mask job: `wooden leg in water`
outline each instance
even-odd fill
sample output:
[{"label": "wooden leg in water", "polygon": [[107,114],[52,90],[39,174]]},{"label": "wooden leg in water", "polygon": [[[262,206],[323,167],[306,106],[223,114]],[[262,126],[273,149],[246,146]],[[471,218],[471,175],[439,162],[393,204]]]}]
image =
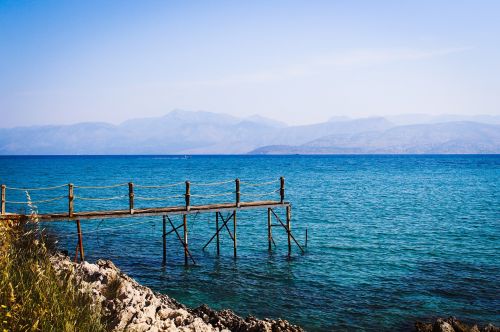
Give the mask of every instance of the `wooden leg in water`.
[{"label": "wooden leg in water", "polygon": [[287,229],[288,247],[288,254],[290,257],[291,253],[291,210],[290,212],[291,208],[292,207],[288,206],[286,208],[286,213]]},{"label": "wooden leg in water", "polygon": [[236,211],[235,209],[233,216],[233,229],[234,229],[233,233],[234,247],[234,258],[236,258],[237,254],[237,238],[236,234],[237,226],[237,216]]},{"label": "wooden leg in water", "polygon": [[163,217],[163,226],[162,230],[163,230],[162,236],[163,246],[163,265],[167,264],[166,263],[166,218],[164,214]]},{"label": "wooden leg in water", "polygon": [[306,227],[305,245],[307,248],[308,236],[308,230]]},{"label": "wooden leg in water", "polygon": [[271,213],[271,208],[268,208],[267,214],[268,220],[268,250],[271,251],[272,247],[272,238]]},{"label": "wooden leg in water", "polygon": [[84,261],[85,260],[84,255],[84,251],[82,238],[82,234],[81,229],[80,220],[76,220],[77,225],[78,237],[78,243],[80,255],[80,262]]},{"label": "wooden leg in water", "polygon": [[184,238],[184,249],[185,261],[185,265],[189,264],[188,263],[188,242],[187,219],[187,215],[183,215],[183,220]]},{"label": "wooden leg in water", "polygon": [[216,241],[217,251],[217,255],[220,255],[220,248],[219,231],[219,212],[216,212]]}]

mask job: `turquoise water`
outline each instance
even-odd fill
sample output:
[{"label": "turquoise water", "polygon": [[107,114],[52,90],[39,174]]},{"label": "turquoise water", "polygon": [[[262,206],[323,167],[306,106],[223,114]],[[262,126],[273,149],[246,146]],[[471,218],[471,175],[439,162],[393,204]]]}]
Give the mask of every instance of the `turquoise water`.
[{"label": "turquoise water", "polygon": [[[189,179],[194,182],[211,182],[239,177],[244,181],[274,180],[283,175],[286,179],[286,199],[292,203],[292,229],[298,241],[304,245],[306,227],[310,236],[304,256],[294,246],[292,259],[287,259],[286,235],[283,229],[274,228],[277,247],[270,253],[267,247],[267,211],[241,212],[238,216],[238,259],[232,258],[232,242],[227,233],[222,236],[222,254],[217,258],[213,242],[204,253],[201,248],[214,232],[215,215],[202,214],[189,217],[189,243],[198,265],[185,268],[182,249],[173,234],[168,237],[167,265],[162,267],[161,217],[85,221],[82,225],[87,260],[108,258],[137,280],[190,306],[206,303],[215,308],[233,308],[238,314],[265,317],[283,317],[312,331],[343,330],[407,330],[415,319],[452,315],[481,322],[500,323],[500,156],[196,156],[189,158],[158,156],[136,156],[132,157],[1,157],[0,182],[17,188],[72,183],[83,185],[105,185],[131,181],[145,185],[177,182]],[[61,246],[73,254],[76,244],[74,223],[63,222],[49,226],[59,234]],[[76,201],[75,209],[122,208],[127,207],[127,197],[111,201]],[[126,194],[126,186],[100,191],[76,188],[75,195],[82,197],[112,197]],[[136,188],[136,196],[148,197],[169,196],[183,192],[183,186],[161,189]],[[192,186],[192,194],[231,192],[233,183],[217,187]],[[34,201],[67,194],[62,187],[46,193],[30,192]],[[261,187],[242,187],[242,192],[258,193],[272,191],[278,183]],[[39,205],[39,211],[66,209],[66,204],[54,202],[51,206]],[[8,190],[8,200],[25,200],[24,193]],[[7,204],[9,212],[23,208],[18,204]],[[156,202],[142,201],[140,206],[153,206]],[[193,196],[193,204],[208,202]],[[167,202],[182,204],[182,199]],[[182,220],[173,216],[176,225]]]}]

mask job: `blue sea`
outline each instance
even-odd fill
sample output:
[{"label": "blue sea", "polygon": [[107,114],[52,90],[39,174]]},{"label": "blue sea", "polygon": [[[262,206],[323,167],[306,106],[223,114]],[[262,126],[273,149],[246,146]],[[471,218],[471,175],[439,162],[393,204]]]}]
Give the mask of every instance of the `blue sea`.
[{"label": "blue sea", "polygon": [[[500,325],[500,156],[386,156],[74,156],[0,157],[0,182],[15,188],[47,187],[69,183],[75,184],[75,207],[76,211],[128,208],[127,181],[144,186],[163,185],[191,180],[192,204],[233,201],[234,181],[210,187],[203,184],[241,178],[242,201],[256,199],[253,195],[266,194],[265,199],[278,199],[279,176],[286,178],[286,200],[292,203],[292,231],[298,242],[305,247],[306,228],[309,233],[304,255],[294,244],[292,256],[288,259],[286,232],[282,227],[272,228],[276,246],[267,250],[267,209],[238,212],[238,257],[234,260],[232,242],[227,232],[221,234],[221,255],[217,256],[214,241],[203,252],[202,248],[215,232],[215,213],[190,215],[188,221],[189,246],[197,265],[184,266],[183,250],[174,233],[167,236],[167,265],[162,267],[162,220],[161,216],[82,221],[86,260],[92,261],[102,258],[110,259],[123,271],[141,283],[193,307],[205,303],[216,309],[231,308],[238,314],[273,318],[282,317],[311,331],[374,331],[411,329],[415,320],[454,315],[464,320]],[[182,183],[176,186],[160,188],[135,187],[136,207],[183,205],[183,197],[165,198],[185,193]],[[44,225],[59,236],[59,246],[74,255],[77,242],[75,222],[61,222]],[[67,187],[44,191],[28,191],[33,202],[67,195]],[[39,212],[68,211],[65,199],[37,204]],[[26,192],[7,189],[7,201],[26,202]],[[8,212],[24,211],[28,207],[17,203],[7,203]],[[106,189],[81,188],[87,186],[106,186],[115,184],[125,185]],[[172,221],[177,227],[183,219],[179,216],[171,216]],[[96,197],[113,200],[90,201],[84,199]],[[276,213],[283,218],[286,212],[277,208]],[[261,187],[251,184],[274,181]],[[200,197],[226,193],[227,196]]]}]

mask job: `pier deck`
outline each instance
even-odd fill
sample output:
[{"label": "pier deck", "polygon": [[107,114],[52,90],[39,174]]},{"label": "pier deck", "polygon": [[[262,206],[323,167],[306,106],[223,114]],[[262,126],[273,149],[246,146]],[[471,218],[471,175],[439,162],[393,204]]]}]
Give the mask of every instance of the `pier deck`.
[{"label": "pier deck", "polygon": [[[258,183],[242,182],[238,179],[211,183],[192,183],[188,181],[164,185],[138,185],[131,182],[107,186],[76,186],[72,184],[42,188],[17,188],[1,185],[0,220],[28,220],[35,217],[40,222],[76,221],[78,242],[77,243],[75,261],[79,252],[81,262],[84,258],[83,237],[80,224],[81,220],[123,218],[154,216],[162,216],[163,226],[163,262],[166,262],[166,236],[174,232],[184,249],[185,263],[189,260],[196,263],[189,250],[187,221],[189,215],[204,213],[215,213],[215,232],[203,249],[216,239],[217,254],[221,253],[219,237],[224,227],[233,242],[234,256],[237,257],[237,212],[242,210],[259,209],[267,209],[268,250],[272,250],[272,245],[276,246],[272,233],[272,228],[277,226],[285,229],[288,241],[288,255],[292,253],[292,240],[303,253],[303,249],[291,232],[291,204],[285,200],[285,181],[282,177],[277,180]],[[6,209],[7,204],[17,205],[28,205],[32,210],[34,205],[40,206],[56,202],[63,203],[67,200],[67,212],[39,213],[9,213]],[[74,207],[75,200],[88,201],[104,201],[123,200],[128,199],[128,205],[126,209],[103,209],[76,211]],[[174,188],[184,185],[184,193],[165,197],[137,196],[134,191],[136,187],[144,190]],[[128,187],[128,192],[109,197],[86,197],[75,195],[75,189],[80,190],[90,189],[95,190],[114,189],[121,190],[120,187]],[[186,204],[181,205],[135,208],[136,201],[164,201],[183,198]],[[191,194],[191,186],[207,187],[226,186],[234,182],[234,190],[221,193]],[[63,190],[67,187],[67,194],[37,201],[30,201],[30,192],[41,191]],[[235,201],[218,203],[192,204],[191,198],[203,199],[223,197],[232,196]],[[259,193],[252,191],[245,193],[240,192],[242,185],[253,188],[273,185],[278,182],[280,187],[269,192]],[[7,190],[26,192],[27,201],[8,201]],[[257,198],[279,194],[279,200],[254,200],[242,201],[241,196]],[[169,216],[182,215],[184,220],[181,225],[175,226]],[[286,212],[284,223],[275,210],[283,207]],[[220,212],[231,212],[230,216],[225,218]],[[232,220],[232,232],[227,224]],[[179,228],[183,228],[183,236],[178,232]],[[171,228],[167,232],[167,220]],[[273,217],[278,223],[272,224]],[[219,228],[219,219],[222,224]]]}]

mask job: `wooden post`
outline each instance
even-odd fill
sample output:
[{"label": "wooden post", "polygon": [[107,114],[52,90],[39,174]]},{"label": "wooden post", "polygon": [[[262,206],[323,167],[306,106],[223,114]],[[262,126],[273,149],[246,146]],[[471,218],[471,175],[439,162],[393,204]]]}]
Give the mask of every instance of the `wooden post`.
[{"label": "wooden post", "polygon": [[166,218],[164,214],[163,217],[163,230],[162,234],[163,246],[163,263],[165,266],[166,262]]},{"label": "wooden post", "polygon": [[308,229],[306,228],[305,242],[305,246],[307,247],[308,237]]},{"label": "wooden post", "polygon": [[234,210],[233,219],[233,229],[234,254],[234,258],[236,258],[237,254],[237,231],[237,217],[236,210]]},{"label": "wooden post", "polygon": [[185,264],[186,266],[188,263],[188,239],[187,220],[187,216],[185,213],[183,216],[183,221],[184,239],[184,244]]},{"label": "wooden post", "polygon": [[78,239],[78,243],[80,255],[80,262],[84,261],[85,260],[84,256],[84,252],[82,236],[80,221],[81,220],[76,220],[77,225]]},{"label": "wooden post", "polygon": [[190,182],[188,181],[185,182],[186,188],[185,195],[186,211],[189,211],[190,209]]},{"label": "wooden post", "polygon": [[290,257],[291,253],[291,209],[290,205],[287,205],[286,210],[286,216],[287,228],[288,246],[288,254]]},{"label": "wooden post", "polygon": [[285,193],[285,179],[284,177],[280,177],[280,202],[283,203],[284,203]]},{"label": "wooden post", "polygon": [[216,241],[217,251],[217,255],[220,255],[220,249],[219,232],[219,212],[216,212]]},{"label": "wooden post", "polygon": [[130,214],[133,214],[134,212],[134,186],[132,182],[129,182],[128,187],[129,185],[129,210]]},{"label": "wooden post", "polygon": [[272,234],[271,217],[271,208],[268,208],[268,243],[268,250],[271,250],[272,248]]},{"label": "wooden post", "polygon": [[236,201],[236,207],[240,207],[240,181],[241,180],[237,179],[235,181],[236,189],[235,187]]},{"label": "wooden post", "polygon": [[[69,217],[73,217],[74,207],[74,191],[73,184],[69,183],[71,184],[68,184],[68,211]],[[79,220],[78,223],[79,225]]]},{"label": "wooden post", "polygon": [[6,213],[6,185],[1,185],[1,201],[0,210],[0,214],[3,215]]}]

